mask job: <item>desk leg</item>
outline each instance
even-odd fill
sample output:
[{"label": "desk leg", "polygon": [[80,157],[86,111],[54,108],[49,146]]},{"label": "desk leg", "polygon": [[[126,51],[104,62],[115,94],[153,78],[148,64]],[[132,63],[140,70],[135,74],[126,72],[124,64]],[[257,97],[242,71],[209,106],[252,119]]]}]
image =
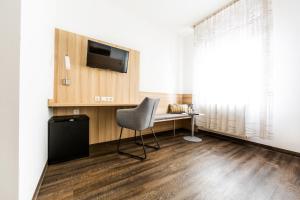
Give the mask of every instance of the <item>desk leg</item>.
[{"label": "desk leg", "polygon": [[191,136],[187,136],[183,137],[185,141],[186,140],[192,142],[201,142],[202,140],[202,139],[195,136],[194,135],[195,118],[195,117],[196,116],[192,115],[191,122]]},{"label": "desk leg", "polygon": [[195,120],[193,115],[191,121],[191,127],[192,125],[191,129],[192,133],[191,131],[191,136],[194,137],[194,125],[195,127],[194,122]]},{"label": "desk leg", "polygon": [[176,134],[176,128],[175,119],[173,122],[173,133],[175,137]]}]

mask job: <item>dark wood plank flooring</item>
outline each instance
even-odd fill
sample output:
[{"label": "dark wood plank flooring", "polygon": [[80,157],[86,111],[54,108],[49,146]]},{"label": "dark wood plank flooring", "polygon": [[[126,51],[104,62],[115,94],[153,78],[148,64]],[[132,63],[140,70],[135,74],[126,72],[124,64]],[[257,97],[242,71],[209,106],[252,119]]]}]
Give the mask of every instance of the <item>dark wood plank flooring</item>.
[{"label": "dark wood plank flooring", "polygon": [[[149,150],[148,159],[144,161],[140,161],[116,154],[116,145],[112,143],[91,146],[91,157],[49,166],[44,179],[38,196],[38,200],[75,199],[109,199],[119,199],[154,200],[159,199],[163,200],[172,199],[223,200],[227,199],[238,200],[266,200],[273,199],[300,200],[300,158],[286,154],[265,149],[261,147],[241,144],[208,136],[203,136],[203,143],[191,143],[183,140],[181,136],[189,134],[182,130],[175,138],[170,134],[157,134],[162,148],[158,151]],[[141,148],[131,144],[122,148],[133,153],[142,153]]]}]

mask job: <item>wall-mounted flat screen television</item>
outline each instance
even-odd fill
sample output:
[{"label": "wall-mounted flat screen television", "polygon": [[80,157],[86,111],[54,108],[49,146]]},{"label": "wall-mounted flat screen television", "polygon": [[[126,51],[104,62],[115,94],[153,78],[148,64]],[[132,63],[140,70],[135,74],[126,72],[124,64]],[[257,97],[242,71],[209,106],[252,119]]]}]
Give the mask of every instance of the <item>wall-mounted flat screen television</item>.
[{"label": "wall-mounted flat screen television", "polygon": [[129,52],[124,50],[113,47],[103,44],[88,40],[87,61],[87,66],[95,68],[99,68],[106,69],[123,73],[127,73]]}]

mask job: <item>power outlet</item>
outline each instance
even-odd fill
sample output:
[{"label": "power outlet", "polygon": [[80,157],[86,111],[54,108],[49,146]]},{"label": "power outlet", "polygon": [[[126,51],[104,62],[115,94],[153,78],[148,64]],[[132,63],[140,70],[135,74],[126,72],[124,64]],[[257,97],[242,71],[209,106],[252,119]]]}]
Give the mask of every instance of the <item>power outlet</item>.
[{"label": "power outlet", "polygon": [[101,101],[108,102],[112,102],[113,101],[113,97],[106,96],[102,96],[101,99]]},{"label": "power outlet", "polygon": [[108,102],[111,102],[115,99],[113,97],[107,97]]},{"label": "power outlet", "polygon": [[101,96],[95,96],[95,101],[98,102],[102,101],[102,100]]},{"label": "power outlet", "polygon": [[80,110],[78,109],[73,109],[73,114],[75,115],[79,115],[80,114]]}]

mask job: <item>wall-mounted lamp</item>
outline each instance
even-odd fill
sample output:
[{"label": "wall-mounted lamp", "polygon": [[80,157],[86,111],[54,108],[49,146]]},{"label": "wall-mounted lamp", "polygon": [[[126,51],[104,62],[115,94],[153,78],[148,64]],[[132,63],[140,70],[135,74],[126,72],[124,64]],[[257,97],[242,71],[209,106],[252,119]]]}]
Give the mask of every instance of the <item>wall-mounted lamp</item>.
[{"label": "wall-mounted lamp", "polygon": [[[65,68],[67,71],[71,70],[70,56],[69,58],[68,54],[67,53],[64,57],[64,60]],[[66,76],[62,81],[63,85],[69,86],[71,84],[71,80],[69,79],[67,75],[68,75],[66,72]]]},{"label": "wall-mounted lamp", "polygon": [[64,58],[65,60],[65,66],[66,70],[70,70],[71,68],[70,57],[67,55],[66,54]]}]

